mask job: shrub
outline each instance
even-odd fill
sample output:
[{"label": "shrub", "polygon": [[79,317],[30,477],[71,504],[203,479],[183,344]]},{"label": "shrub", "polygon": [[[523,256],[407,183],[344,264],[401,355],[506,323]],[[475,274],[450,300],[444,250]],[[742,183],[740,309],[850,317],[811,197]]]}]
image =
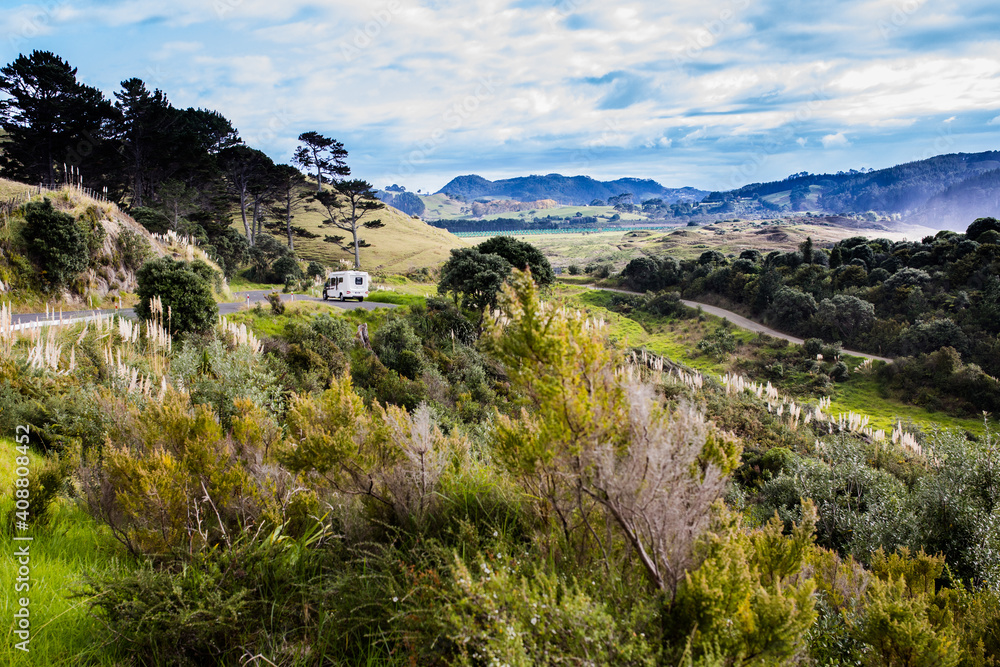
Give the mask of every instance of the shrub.
[{"label": "shrub", "polygon": [[117,242],[121,262],[124,267],[131,271],[138,271],[151,254],[151,249],[149,244],[143,236],[129,229],[123,229],[118,237]]},{"label": "shrub", "polygon": [[734,664],[783,664],[802,649],[805,632],[816,619],[813,597],[815,585],[812,579],[801,576],[812,546],[816,517],[815,509],[807,502],[803,507],[801,522],[785,537],[783,521],[773,519],[762,529],[749,533],[736,526],[730,526],[721,535],[709,537],[705,546],[705,559],[698,569],[688,572],[669,611],[667,635],[677,647],[686,645],[696,659],[720,652]]},{"label": "shrub", "polygon": [[69,215],[55,210],[47,197],[41,202],[31,202],[25,205],[25,225],[22,234],[30,255],[34,258],[40,270],[44,282],[51,289],[59,289],[71,283],[74,278],[88,266],[90,255],[87,242],[87,235]]},{"label": "shrub", "polygon": [[90,507],[110,526],[115,536],[135,554],[166,554],[179,549],[191,553],[220,544],[232,545],[243,529],[252,529],[265,511],[268,503],[264,480],[257,481],[248,472],[249,465],[261,459],[265,447],[266,417],[249,400],[237,403],[236,438],[226,437],[208,406],[189,407],[186,394],[168,391],[162,404],[151,403],[143,411],[131,406],[124,409],[111,431],[111,437],[103,461],[95,462],[84,474]]},{"label": "shrub", "polygon": [[578,275],[580,272],[580,266],[574,264],[569,265],[567,270],[570,275]]},{"label": "shrub", "polygon": [[297,280],[302,277],[302,272],[298,262],[294,256],[286,255],[275,260],[271,267],[270,282],[275,283],[285,283],[290,279]]},{"label": "shrub", "polygon": [[318,262],[314,261],[310,261],[307,267],[306,275],[312,278],[321,277],[325,277],[326,271],[324,266]]},{"label": "shrub", "polygon": [[653,665],[655,653],[649,642],[635,633],[627,620],[581,590],[580,586],[543,571],[516,573],[502,565],[486,561],[478,562],[475,575],[464,562],[456,557],[453,569],[452,599],[442,611],[443,633],[455,647],[456,658],[451,664],[465,666],[486,664],[537,665],[587,664],[596,665]]},{"label": "shrub", "polygon": [[736,351],[737,343],[736,339],[726,326],[720,325],[714,332],[700,341],[696,347],[699,351],[709,356],[720,359]]},{"label": "shrub", "polygon": [[[164,325],[170,326],[171,333],[206,332],[214,325],[218,315],[218,309],[208,282],[191,267],[182,262],[165,257],[145,263],[137,275],[139,302],[134,310],[141,319],[152,319],[151,303],[154,296],[162,300]],[[168,319],[168,307],[171,312]]]},{"label": "shrub", "polygon": [[171,221],[164,213],[158,210],[146,207],[138,207],[131,210],[131,214],[134,219],[151,233],[164,234],[171,228]]},{"label": "shrub", "polygon": [[266,298],[270,305],[272,314],[275,316],[280,316],[284,314],[286,306],[280,295],[276,292],[269,293]]},{"label": "shrub", "polygon": [[424,359],[421,342],[405,319],[397,318],[389,321],[379,328],[372,337],[371,342],[373,351],[378,355],[380,361],[388,368],[410,379],[417,379],[424,365]]}]

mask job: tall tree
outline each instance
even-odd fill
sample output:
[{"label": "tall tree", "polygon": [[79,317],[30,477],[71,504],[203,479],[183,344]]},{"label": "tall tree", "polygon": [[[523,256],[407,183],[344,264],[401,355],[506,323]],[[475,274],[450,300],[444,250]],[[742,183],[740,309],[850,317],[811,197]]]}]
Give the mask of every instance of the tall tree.
[{"label": "tall tree", "polygon": [[163,92],[158,89],[150,93],[143,81],[135,77],[121,82],[121,90],[114,94],[117,100],[115,106],[120,115],[116,124],[116,137],[119,142],[123,160],[122,169],[127,180],[131,206],[144,207],[153,196],[155,184],[163,177],[158,167],[165,152],[169,152],[170,147],[168,141],[170,126],[178,120],[177,112],[171,106]]},{"label": "tall tree", "polygon": [[305,189],[306,179],[299,170],[292,165],[276,165],[273,171],[275,198],[270,208],[270,213],[279,223],[268,228],[277,229],[282,221],[289,250],[294,251],[294,237],[315,238],[319,236],[300,227],[293,226],[292,222],[296,212],[305,209],[310,196]]},{"label": "tall tree", "polygon": [[[115,110],[98,89],[79,83],[76,78],[77,70],[53,53],[46,51],[35,51],[29,56],[22,55],[0,70],[0,90],[7,95],[0,102],[0,127],[8,134],[0,164],[7,176],[26,181],[42,181],[54,184],[59,178],[56,167],[66,162],[79,164],[82,153],[91,154],[107,136]],[[86,147],[84,151],[75,150],[79,146]]]},{"label": "tall tree", "polygon": [[258,220],[256,215],[266,190],[261,184],[267,180],[269,170],[273,168],[273,163],[264,153],[244,145],[237,145],[223,149],[219,156],[219,162],[225,174],[228,189],[234,201],[238,204],[246,238],[252,248],[255,244]]},{"label": "tall tree", "polygon": [[317,181],[317,192],[322,192],[323,176],[327,175],[330,182],[347,177],[350,173],[350,169],[344,161],[348,154],[342,143],[313,131],[300,134],[298,140],[303,144],[295,151],[292,162],[306,170],[315,172]]},{"label": "tall tree", "polygon": [[335,181],[332,190],[316,192],[311,198],[323,206],[327,219],[323,224],[351,233],[351,241],[344,243],[344,236],[327,236],[325,240],[338,246],[349,253],[353,251],[355,271],[361,268],[359,248],[371,246],[358,236],[360,228],[373,229],[384,227],[380,219],[361,221],[365,215],[385,207],[384,203],[378,200],[371,184],[363,180]]}]

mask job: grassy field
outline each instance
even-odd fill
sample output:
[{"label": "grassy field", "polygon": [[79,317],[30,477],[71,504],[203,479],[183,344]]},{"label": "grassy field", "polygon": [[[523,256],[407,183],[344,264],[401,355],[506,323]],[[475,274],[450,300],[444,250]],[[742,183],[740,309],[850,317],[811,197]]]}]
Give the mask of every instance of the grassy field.
[{"label": "grassy field", "polygon": [[[74,500],[63,497],[56,500],[50,510],[51,517],[45,526],[32,526],[27,532],[16,532],[20,536],[30,536],[30,591],[17,592],[14,588],[19,563],[11,556],[24,542],[14,542],[9,520],[13,499],[13,487],[16,451],[12,441],[0,438],[0,521],[0,542],[6,555],[0,562],[0,578],[3,588],[0,598],[0,612],[4,620],[0,625],[0,665],[121,665],[120,657],[110,653],[107,645],[108,631],[99,621],[88,613],[87,598],[80,594],[87,573],[111,573],[128,571],[133,565],[106,527],[98,525]],[[12,619],[21,597],[28,597],[31,628],[30,653],[24,653],[14,647],[20,639],[13,634]],[[29,453],[30,467],[41,466],[42,457]]]},{"label": "grassy field", "polygon": [[683,259],[695,258],[708,249],[736,255],[744,250],[755,249],[765,254],[773,250],[786,251],[794,249],[808,237],[812,238],[816,247],[821,248],[852,236],[882,237],[898,240],[906,236],[904,232],[887,232],[876,228],[860,229],[832,225],[827,222],[798,217],[769,221],[738,221],[720,222],[700,227],[681,227],[657,231],[622,231],[595,233],[539,235],[516,237],[537,246],[555,267],[567,267],[571,264],[585,265],[592,262],[604,261],[612,264],[618,272],[633,258],[644,255],[670,255]]},{"label": "grassy field", "polygon": [[36,190],[32,186],[9,180],[10,179],[0,178],[0,200],[8,200]]},{"label": "grassy field", "polygon": [[465,215],[470,215],[468,204],[452,198],[444,194],[435,194],[421,197],[424,203],[426,208],[422,217],[429,220],[435,220],[447,218],[456,218]]},{"label": "grassy field", "polygon": [[[559,206],[552,208],[510,212],[486,215],[476,219],[489,221],[504,218],[510,219],[514,218],[529,221],[537,217],[542,218],[549,217],[567,219],[579,215],[589,217],[596,217],[603,220],[608,221],[617,213],[623,221],[649,221],[648,216],[632,213],[620,213],[610,206],[599,207],[595,206]],[[461,217],[472,217],[467,214]]]}]

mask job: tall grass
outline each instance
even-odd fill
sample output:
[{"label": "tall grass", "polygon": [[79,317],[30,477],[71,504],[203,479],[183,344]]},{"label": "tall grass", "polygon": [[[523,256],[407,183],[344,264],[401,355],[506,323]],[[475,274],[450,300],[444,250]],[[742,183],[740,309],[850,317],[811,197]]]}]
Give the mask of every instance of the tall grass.
[{"label": "tall grass", "polygon": [[[11,527],[10,514],[13,504],[14,461],[16,453],[13,442],[0,439],[0,546],[6,555],[0,561],[0,619],[0,664],[14,666],[27,665],[116,665],[127,664],[109,643],[110,635],[100,621],[89,613],[88,598],[79,596],[86,573],[125,573],[135,567],[104,526],[100,526],[73,500],[64,496],[57,499],[49,511],[48,524],[32,527],[27,534],[35,538],[30,544],[31,589],[27,592],[15,592],[14,585],[18,564],[12,556],[16,545]],[[30,598],[31,637],[28,654],[14,647],[20,640],[13,634],[12,619],[20,597]],[[42,455],[30,454],[31,467],[36,469],[42,466]]]}]

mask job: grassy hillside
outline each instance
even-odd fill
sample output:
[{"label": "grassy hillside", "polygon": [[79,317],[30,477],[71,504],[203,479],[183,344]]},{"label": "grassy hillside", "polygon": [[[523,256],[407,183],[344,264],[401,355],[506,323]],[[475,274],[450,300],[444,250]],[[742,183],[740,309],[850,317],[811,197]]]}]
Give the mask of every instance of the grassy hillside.
[{"label": "grassy hillside", "polygon": [[[560,285],[558,293],[606,321],[615,337],[632,347],[643,348],[716,377],[729,373],[744,375],[763,383],[773,378],[755,377],[744,369],[747,360],[762,353],[754,342],[759,336],[734,325],[732,330],[739,346],[736,352],[721,359],[701,352],[697,349],[698,343],[715,331],[723,319],[706,314],[694,319],[656,318],[638,315],[629,316],[607,309],[614,295],[610,292],[590,290],[575,286]],[[846,357],[851,373],[848,381],[835,383],[831,396],[831,414],[854,412],[869,416],[873,427],[890,430],[899,421],[912,424],[928,432],[936,428],[957,428],[976,433],[983,432],[983,421],[978,418],[965,418],[904,403],[882,395],[877,382],[870,376],[856,371],[862,360],[854,357]],[[816,397],[804,394],[792,387],[793,381],[791,375],[780,389],[803,403]],[[779,350],[788,347],[775,340]]]},{"label": "grassy hillside", "polygon": [[434,220],[448,218],[455,218],[469,215],[469,208],[467,204],[442,193],[421,197],[426,207],[423,218],[430,220]]},{"label": "grassy hillside", "polygon": [[[436,267],[448,258],[451,249],[470,245],[444,230],[433,227],[418,218],[413,218],[391,207],[387,207],[366,216],[363,220],[380,219],[386,226],[375,230],[363,229],[359,236],[373,246],[361,250],[362,267],[367,270],[383,270],[391,272],[399,272],[426,267]],[[295,239],[296,252],[302,259],[319,261],[327,265],[336,265],[339,260],[352,260],[354,256],[322,240],[325,235],[344,235],[335,228],[322,226],[326,217],[317,210],[297,213],[294,224],[321,235],[317,239]]]},{"label": "grassy hillside", "polygon": [[[67,187],[34,195],[38,188],[5,179],[0,179],[0,200],[35,201],[49,199],[55,209],[74,218],[81,227],[99,230],[93,256],[87,269],[80,273],[69,287],[55,293],[43,292],[38,270],[28,258],[21,232],[25,224],[23,209],[17,208],[0,216],[0,282],[4,291],[2,300],[11,302],[15,312],[38,312],[48,307],[72,310],[94,307],[109,307],[114,302],[128,307],[135,302],[136,279],[135,270],[139,264],[128,266],[125,256],[139,251],[126,252],[122,244],[130,236],[145,245],[145,257],[170,256],[188,261],[198,258],[218,270],[218,266],[199,248],[176,236],[154,238],[145,228],[112,203],[95,199],[78,189]],[[216,295],[221,298],[229,298],[225,286]]]}]

